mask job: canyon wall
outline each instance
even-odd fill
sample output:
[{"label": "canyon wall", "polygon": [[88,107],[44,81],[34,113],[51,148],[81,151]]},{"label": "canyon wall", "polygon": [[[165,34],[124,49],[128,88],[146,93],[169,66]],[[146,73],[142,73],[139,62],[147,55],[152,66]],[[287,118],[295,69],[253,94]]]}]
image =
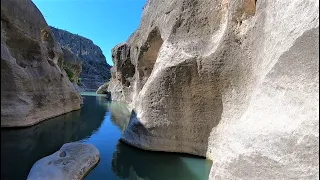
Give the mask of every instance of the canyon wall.
[{"label": "canyon wall", "polygon": [[48,25],[40,12],[31,0],[1,0],[1,127],[29,126],[49,118],[75,110],[80,109],[81,98],[69,80],[65,71],[60,67],[63,63],[64,59],[64,55],[62,49],[56,41]]},{"label": "canyon wall", "polygon": [[82,71],[82,66],[83,60],[77,56],[69,50],[64,48],[62,48],[62,49],[64,56],[64,60],[61,66],[63,70],[65,70],[68,76],[69,80],[73,83],[76,88],[77,89],[78,89],[78,85],[80,85],[81,81],[80,77],[79,77]]},{"label": "canyon wall", "polygon": [[71,33],[67,31],[52,27],[50,27],[55,37],[61,46],[65,49],[70,51],[76,56],[82,60],[82,71],[80,74],[81,81],[78,82],[79,86],[82,91],[96,91],[100,86],[109,81],[111,76],[110,71],[111,66],[107,62],[105,57],[102,51],[99,46],[95,45],[92,40],[86,38],[76,34]]},{"label": "canyon wall", "polygon": [[214,161],[209,179],[319,179],[319,49],[319,2],[314,0],[279,1],[265,0],[241,0],[237,1],[219,0],[149,0],[145,6],[140,26],[127,41],[116,46],[113,50],[113,58],[114,66],[111,71],[112,79],[109,85],[113,100],[127,102],[133,110],[129,124],[121,139],[129,144],[146,150],[189,153],[206,157]]}]

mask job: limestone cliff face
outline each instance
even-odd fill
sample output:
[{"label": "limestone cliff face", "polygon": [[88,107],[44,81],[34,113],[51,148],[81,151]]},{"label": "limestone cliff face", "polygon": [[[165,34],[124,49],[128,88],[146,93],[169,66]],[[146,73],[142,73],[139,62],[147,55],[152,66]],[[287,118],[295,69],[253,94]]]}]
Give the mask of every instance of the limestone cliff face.
[{"label": "limestone cliff face", "polygon": [[37,123],[45,119],[78,109],[80,108],[81,97],[75,90],[68,78],[66,73],[58,67],[63,63],[63,52],[61,48],[55,40],[51,31],[41,13],[36,7],[31,0],[2,0],[1,3],[1,127],[24,126],[29,126]]},{"label": "limestone cliff face", "polygon": [[129,103],[138,117],[132,117],[122,137],[125,142],[143,149],[160,151],[181,152],[205,156],[213,160],[213,167],[210,175],[210,179],[319,179],[319,143],[319,66],[319,2],[312,0],[283,1],[263,0],[258,1],[248,0],[239,1],[217,0],[149,0],[145,7],[140,26],[127,42],[120,44],[113,49],[113,60],[112,79],[109,86],[113,99]]},{"label": "limestone cliff face", "polygon": [[50,27],[54,35],[59,43],[63,48],[67,49],[77,56],[83,60],[82,65],[82,71],[80,74],[81,81],[80,88],[86,91],[95,91],[102,85],[106,82],[108,82],[111,76],[110,71],[111,66],[107,63],[102,51],[99,46],[96,45],[92,42],[93,41],[79,35],[74,34],[64,30],[59,29],[52,27]]}]

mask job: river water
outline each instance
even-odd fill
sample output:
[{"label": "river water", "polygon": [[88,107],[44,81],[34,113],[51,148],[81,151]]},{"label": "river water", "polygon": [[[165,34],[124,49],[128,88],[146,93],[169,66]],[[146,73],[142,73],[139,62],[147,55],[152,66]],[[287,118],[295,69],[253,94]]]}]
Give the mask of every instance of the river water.
[{"label": "river water", "polygon": [[96,146],[100,152],[100,162],[88,175],[84,180],[120,180],[124,179],[133,180],[207,180],[209,175],[212,162],[208,160],[197,157],[182,154],[144,151],[133,147],[119,141],[123,128],[126,121],[128,110],[122,104],[108,102],[104,96],[96,96],[92,93],[83,93],[84,103],[81,110],[68,113],[64,115],[53,118],[28,128],[18,129],[1,129],[1,180],[25,180],[32,166],[36,161],[57,151],[64,143],[80,141],[86,143],[90,143]]}]

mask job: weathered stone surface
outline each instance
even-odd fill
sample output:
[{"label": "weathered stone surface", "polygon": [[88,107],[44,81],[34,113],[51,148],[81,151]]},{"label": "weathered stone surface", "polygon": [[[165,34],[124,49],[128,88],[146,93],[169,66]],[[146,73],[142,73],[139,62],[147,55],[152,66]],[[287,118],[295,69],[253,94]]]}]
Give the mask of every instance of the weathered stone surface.
[{"label": "weathered stone surface", "polygon": [[105,94],[107,99],[110,100],[111,100],[111,94],[108,90],[108,86],[109,82],[108,82],[104,83],[104,84],[100,86],[96,92],[96,94]]},{"label": "weathered stone surface", "polygon": [[97,91],[95,92],[98,94],[107,94],[108,92],[108,84],[110,83],[106,82],[108,83],[105,83],[99,87]]},{"label": "weathered stone surface", "polygon": [[64,71],[60,69],[59,65],[63,64],[63,53],[41,13],[36,7],[31,0],[2,0],[1,3],[1,127],[24,126],[29,126],[51,117],[75,110],[80,108],[81,97],[75,90]]},{"label": "weathered stone surface", "polygon": [[[69,50],[64,48],[62,48],[62,49],[64,56],[64,61],[62,66],[65,71],[66,71],[70,81],[76,83],[80,82],[79,81],[79,78],[80,74],[82,71],[82,66],[83,60],[81,59]],[[69,77],[68,72],[68,71],[72,72],[72,76],[70,75]]]},{"label": "weathered stone surface", "polygon": [[79,77],[82,71],[82,69],[83,59],[80,58],[68,49],[62,47],[62,49],[64,56],[64,60],[62,64],[60,66],[66,73],[69,79],[72,83],[77,92],[80,93],[86,90],[80,87],[82,79]]},{"label": "weathered stone surface", "polygon": [[31,169],[29,174],[26,180],[79,180],[84,178],[89,172],[91,170],[96,166],[99,161],[100,157],[100,153],[97,148],[92,145],[88,144],[78,143],[67,143],[62,146],[60,150],[53,154],[49,156],[43,158],[36,162]]},{"label": "weathered stone surface", "polygon": [[71,33],[67,31],[52,27],[50,27],[54,35],[61,46],[65,49],[67,49],[73,53],[74,55],[83,60],[82,65],[82,71],[80,75],[81,81],[79,84],[81,91],[95,91],[102,85],[106,82],[108,82],[111,76],[110,71],[111,66],[107,63],[102,51],[99,46],[95,45],[92,40],[86,38],[76,34]]},{"label": "weathered stone surface", "polygon": [[125,98],[127,98],[127,102],[131,102],[131,97],[130,95],[133,91],[132,87],[134,86],[130,83],[134,83],[135,67],[130,58],[130,45],[127,43],[121,43],[112,49],[112,58],[114,66],[111,69],[112,80],[116,83],[109,83],[108,89],[112,92],[112,98],[116,100],[126,101]]},{"label": "weathered stone surface", "polygon": [[[131,119],[121,139],[132,145],[144,149],[187,153],[205,156],[214,161],[210,177],[215,180],[222,179],[319,179],[319,132],[319,43],[319,2],[311,0],[255,1],[249,0],[239,1],[217,0],[149,0],[145,7],[140,26],[127,42],[116,46],[113,52],[114,67],[109,88],[113,99],[128,102],[138,117]],[[132,73],[128,74],[124,67],[128,67]]]}]

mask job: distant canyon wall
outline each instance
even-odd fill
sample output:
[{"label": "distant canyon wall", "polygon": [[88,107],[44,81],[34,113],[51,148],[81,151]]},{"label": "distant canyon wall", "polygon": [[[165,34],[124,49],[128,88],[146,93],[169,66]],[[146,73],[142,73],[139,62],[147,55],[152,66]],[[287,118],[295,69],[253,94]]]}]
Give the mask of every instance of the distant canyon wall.
[{"label": "distant canyon wall", "polygon": [[107,63],[102,51],[99,46],[95,45],[92,40],[86,38],[76,34],[71,33],[67,31],[52,27],[50,27],[55,37],[59,43],[63,48],[68,50],[80,59],[82,60],[82,71],[79,76],[81,80],[79,84],[80,88],[84,91],[96,91],[100,86],[109,81],[111,76],[110,72],[111,66]]},{"label": "distant canyon wall", "polygon": [[145,6],[140,26],[127,41],[116,46],[112,54],[114,65],[111,71],[112,79],[109,85],[113,100],[127,102],[133,110],[133,115],[121,139],[134,146],[148,150],[186,153],[204,156],[214,161],[209,179],[319,179],[319,43],[319,2],[314,0],[279,1],[265,0],[245,0],[239,1],[217,0],[149,0]]}]

